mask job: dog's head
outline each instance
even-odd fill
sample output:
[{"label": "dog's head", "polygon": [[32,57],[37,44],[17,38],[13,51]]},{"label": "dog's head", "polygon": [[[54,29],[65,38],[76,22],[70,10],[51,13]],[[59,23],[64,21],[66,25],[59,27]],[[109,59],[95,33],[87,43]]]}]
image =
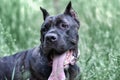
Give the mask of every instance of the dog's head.
[{"label": "dog's head", "polygon": [[48,12],[46,12],[48,11],[42,8],[40,8],[43,14],[44,22],[41,27],[41,45],[43,50],[45,54],[50,55],[52,54],[53,56],[53,53],[57,54],[61,54],[69,50],[73,50],[76,54],[74,55],[77,55],[77,47],[79,35],[78,37],[78,31],[80,24],[75,11],[73,10],[71,2],[67,5],[67,6],[63,14],[61,14],[54,16],[50,16]]}]

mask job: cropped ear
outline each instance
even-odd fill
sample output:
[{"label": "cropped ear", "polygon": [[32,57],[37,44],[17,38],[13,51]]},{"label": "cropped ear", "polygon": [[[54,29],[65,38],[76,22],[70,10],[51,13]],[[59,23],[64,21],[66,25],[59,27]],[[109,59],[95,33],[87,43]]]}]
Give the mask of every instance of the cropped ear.
[{"label": "cropped ear", "polygon": [[70,1],[67,6],[64,12],[64,14],[65,14],[69,15],[75,19],[75,22],[76,20],[79,25],[79,19],[78,21],[77,13],[73,10],[71,1]]},{"label": "cropped ear", "polygon": [[47,9],[43,9],[41,6],[40,8],[41,12],[42,10],[43,16],[44,21],[49,15],[49,13],[45,10]]}]

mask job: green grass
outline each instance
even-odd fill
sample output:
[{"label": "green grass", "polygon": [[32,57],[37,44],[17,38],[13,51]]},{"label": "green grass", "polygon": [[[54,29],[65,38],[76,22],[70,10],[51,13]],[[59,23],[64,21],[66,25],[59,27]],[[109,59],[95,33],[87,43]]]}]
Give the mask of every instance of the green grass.
[{"label": "green grass", "polygon": [[120,66],[119,62],[120,58],[120,48],[119,50],[120,44],[120,33],[119,29],[120,29],[119,25],[120,21],[120,14],[119,9],[120,11],[120,5],[117,4],[120,2],[120,0],[108,1],[109,0],[103,1],[104,0],[99,1],[91,0],[92,1],[88,3],[84,1],[82,2],[81,0],[81,6],[84,3],[81,10],[80,15],[82,19],[81,25],[80,36],[81,37],[80,42],[80,51],[81,49],[80,63],[82,75],[82,80],[119,80],[120,74]]},{"label": "green grass", "polygon": [[[78,63],[81,69],[81,75],[80,73],[81,79],[81,80],[120,80],[120,30],[120,25],[119,27],[120,21],[120,0],[71,0],[73,4],[73,6],[76,11],[77,12],[80,19],[81,25],[79,32],[80,37],[79,44],[80,53],[81,53]],[[42,18],[42,14],[39,10],[39,6],[41,6],[47,9],[51,14],[57,13],[54,8],[52,0],[49,1],[45,0],[34,1],[30,0],[25,1],[21,0],[17,1],[13,0],[6,2],[6,0],[1,0],[0,7],[0,56],[10,55],[18,51],[20,51],[24,49],[30,48],[40,44],[39,40],[40,36],[39,31],[40,26],[43,21]],[[65,5],[70,1],[68,0],[58,0],[60,9],[59,12],[64,11]],[[80,79],[78,76],[78,80]]]}]

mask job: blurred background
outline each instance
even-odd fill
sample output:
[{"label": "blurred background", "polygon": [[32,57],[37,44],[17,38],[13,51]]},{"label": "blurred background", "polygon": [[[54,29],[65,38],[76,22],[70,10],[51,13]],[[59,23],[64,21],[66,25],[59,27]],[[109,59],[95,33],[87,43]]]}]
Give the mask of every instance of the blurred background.
[{"label": "blurred background", "polygon": [[[78,63],[81,69],[81,73],[77,78],[76,80],[120,80],[120,0],[71,0],[73,5],[74,10],[76,11],[79,17],[81,24],[81,26],[79,32],[80,37],[79,44],[79,49],[81,54]],[[13,54],[19,51],[34,47],[35,46],[40,44],[40,40],[39,42],[40,36],[40,25],[41,25],[43,21],[42,14],[39,8],[40,6],[48,10],[48,12],[52,14],[50,15],[55,15],[55,14],[64,12],[65,8],[69,1],[70,0],[0,0],[0,56],[2,57],[4,56]]]}]

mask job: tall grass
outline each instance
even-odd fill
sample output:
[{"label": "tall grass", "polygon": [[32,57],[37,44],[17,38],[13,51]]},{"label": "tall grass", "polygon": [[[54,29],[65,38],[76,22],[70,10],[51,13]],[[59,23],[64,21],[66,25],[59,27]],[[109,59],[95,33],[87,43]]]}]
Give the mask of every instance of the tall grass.
[{"label": "tall grass", "polygon": [[120,30],[119,32],[120,26],[119,27],[120,19],[120,5],[118,4],[120,1],[120,0],[102,0],[96,1],[98,0],[91,0],[89,3],[88,0],[82,1],[82,0],[78,3],[82,6],[79,8],[79,12],[81,19],[80,40],[80,48],[81,52],[80,63],[82,75],[82,80],[119,80],[120,72],[120,62],[119,64],[120,56],[120,48],[119,50],[120,44]]},{"label": "tall grass", "polygon": [[[119,27],[120,19],[120,0],[71,0],[73,4],[73,7],[76,11],[77,12],[80,19],[81,25],[79,32],[80,38],[79,43],[79,47],[81,54],[78,63],[81,69],[81,75],[80,73],[81,79],[81,80],[119,80],[120,76],[120,30],[120,25]],[[53,0],[47,1],[49,0],[41,0],[37,1],[27,0],[26,1],[22,0],[12,0],[8,1],[4,0],[1,0],[0,7],[0,56],[2,56],[9,55],[15,52],[20,50],[29,48],[39,44],[39,30],[40,26],[43,21],[42,19],[42,15],[39,10],[39,6],[45,7],[49,12],[53,14],[57,12],[53,9]],[[65,5],[70,1],[68,0],[58,0],[60,4],[59,5],[60,9],[59,12],[64,11],[65,7]],[[80,79],[78,76],[78,80]]]},{"label": "tall grass", "polygon": [[0,56],[1,56],[5,55],[3,56],[10,54],[12,54],[13,51],[17,50],[17,46],[15,45],[15,41],[12,37],[10,33],[9,35],[9,30],[5,30],[2,23],[1,24],[1,19],[0,21]]}]

